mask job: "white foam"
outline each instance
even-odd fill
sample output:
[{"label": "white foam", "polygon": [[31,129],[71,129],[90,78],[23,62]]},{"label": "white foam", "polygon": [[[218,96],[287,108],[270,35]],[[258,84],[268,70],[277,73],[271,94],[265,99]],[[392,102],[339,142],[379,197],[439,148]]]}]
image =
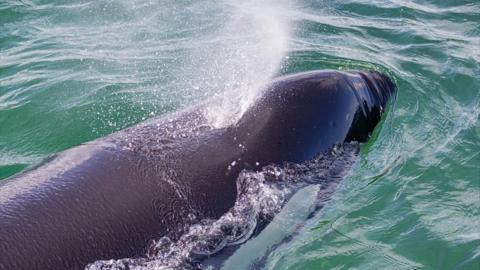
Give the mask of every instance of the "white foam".
[{"label": "white foam", "polygon": [[153,242],[144,258],[97,261],[86,267],[90,270],[121,269],[198,269],[205,258],[215,255],[227,247],[234,247],[244,243],[253,235],[255,231],[262,228],[279,213],[293,194],[300,189],[310,184],[319,184],[321,188],[317,195],[317,204],[322,205],[331,195],[336,185],[349,171],[358,152],[358,144],[352,143],[343,145],[313,159],[300,164],[286,163],[281,166],[275,165],[264,166],[261,171],[242,171],[237,179],[237,198],[233,207],[217,220],[204,220],[189,227],[184,234],[175,241],[165,237]]}]

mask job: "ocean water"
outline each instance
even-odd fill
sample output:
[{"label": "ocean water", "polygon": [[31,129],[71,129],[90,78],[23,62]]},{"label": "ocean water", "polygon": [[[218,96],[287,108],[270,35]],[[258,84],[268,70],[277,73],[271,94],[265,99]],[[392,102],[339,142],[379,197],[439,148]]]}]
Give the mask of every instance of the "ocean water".
[{"label": "ocean water", "polygon": [[[315,1],[311,0],[232,0],[228,1],[140,0],[0,0],[0,180],[38,163],[57,152],[146,120],[216,96],[223,101],[209,108],[209,122],[219,127],[233,123],[260,93],[261,86],[275,76],[312,69],[359,70],[375,69],[390,75],[399,86],[398,96],[369,142],[362,145],[358,161],[323,210],[308,219],[299,210],[308,209],[310,200],[297,199],[286,207],[299,215],[282,214],[274,224],[291,224],[278,230],[289,235],[288,241],[279,241],[262,248],[266,235],[245,243],[252,249],[242,249],[228,262],[231,268],[243,269],[237,258],[260,262],[261,269],[480,269],[480,2],[456,0],[432,1],[374,0]],[[275,239],[275,228],[267,228],[267,239]]]}]

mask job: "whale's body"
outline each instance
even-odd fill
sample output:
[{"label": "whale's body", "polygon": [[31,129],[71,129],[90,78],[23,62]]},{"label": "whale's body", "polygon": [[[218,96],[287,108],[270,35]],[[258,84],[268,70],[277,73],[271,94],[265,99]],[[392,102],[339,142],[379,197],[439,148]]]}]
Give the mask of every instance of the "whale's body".
[{"label": "whale's body", "polygon": [[8,179],[0,185],[0,269],[80,269],[92,261],[139,256],[143,254],[149,241],[166,235],[174,239],[182,233],[185,226],[206,218],[217,219],[234,205],[237,193],[235,181],[243,169],[256,170],[266,165],[306,161],[342,142],[366,140],[379,120],[388,99],[394,94],[395,86],[389,78],[376,72],[353,72],[315,71],[286,76],[277,79],[267,86],[265,92],[235,125],[216,129],[207,126],[202,105],[154,119],[98,140],[64,151],[41,166]]}]

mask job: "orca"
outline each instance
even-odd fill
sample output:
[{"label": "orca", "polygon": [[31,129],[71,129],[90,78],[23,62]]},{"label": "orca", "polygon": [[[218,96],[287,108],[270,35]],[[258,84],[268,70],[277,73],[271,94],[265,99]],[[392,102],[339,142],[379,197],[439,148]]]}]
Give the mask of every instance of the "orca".
[{"label": "orca", "polygon": [[317,70],[288,75],[274,79],[237,122],[227,127],[217,128],[209,126],[204,111],[207,103],[164,115],[59,153],[43,164],[0,182],[0,269],[82,269],[93,261],[137,257],[143,255],[149,242],[164,236],[176,239],[184,232],[185,226],[203,219],[218,219],[234,205],[237,196],[236,179],[243,170],[259,170],[268,164],[297,163],[311,159],[339,144],[352,141],[365,142],[379,122],[387,104],[396,94],[396,86],[388,76],[375,71],[321,71]]}]

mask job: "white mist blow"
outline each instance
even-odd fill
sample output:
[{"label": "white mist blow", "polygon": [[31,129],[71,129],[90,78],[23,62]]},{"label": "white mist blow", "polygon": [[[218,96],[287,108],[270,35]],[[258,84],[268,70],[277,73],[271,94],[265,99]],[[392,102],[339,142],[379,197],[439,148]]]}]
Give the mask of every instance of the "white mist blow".
[{"label": "white mist blow", "polygon": [[191,62],[195,79],[192,88],[206,95],[217,97],[216,101],[205,109],[205,115],[209,124],[216,128],[223,127],[235,123],[255,100],[262,88],[275,74],[279,69],[287,50],[289,35],[289,21],[285,15],[290,5],[286,0],[277,1],[267,0],[238,0],[223,4],[228,11],[226,21],[222,28],[217,32],[218,37],[208,49],[203,48],[194,55]]}]

